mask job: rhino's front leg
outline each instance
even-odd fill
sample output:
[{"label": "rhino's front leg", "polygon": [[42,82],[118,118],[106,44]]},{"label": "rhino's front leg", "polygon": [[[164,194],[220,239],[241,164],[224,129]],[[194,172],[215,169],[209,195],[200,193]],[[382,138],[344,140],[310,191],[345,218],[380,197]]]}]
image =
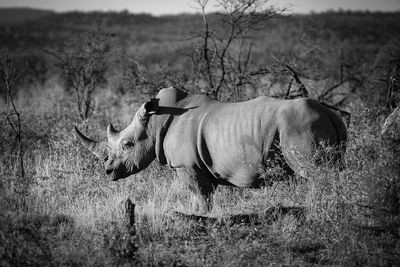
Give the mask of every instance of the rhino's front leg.
[{"label": "rhino's front leg", "polygon": [[192,194],[192,206],[193,212],[200,214],[204,214],[208,212],[212,209],[213,199],[213,194],[215,190],[217,185],[212,182],[212,178],[208,175],[204,174],[198,170],[186,168],[176,168],[176,173],[181,182],[187,185]]}]

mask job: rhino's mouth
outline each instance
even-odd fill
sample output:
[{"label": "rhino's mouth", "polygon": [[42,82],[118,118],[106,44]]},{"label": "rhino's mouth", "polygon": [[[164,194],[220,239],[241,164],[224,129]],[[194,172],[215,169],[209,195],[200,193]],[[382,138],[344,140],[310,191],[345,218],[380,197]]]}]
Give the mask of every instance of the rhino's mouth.
[{"label": "rhino's mouth", "polygon": [[115,175],[114,171],[113,173],[108,175],[109,178],[110,176],[110,180],[114,182],[119,180],[119,178]]},{"label": "rhino's mouth", "polygon": [[106,169],[106,173],[110,180],[113,181],[117,181],[117,180],[126,178],[133,174],[137,173],[135,172],[128,172],[124,169],[126,168],[109,168],[111,169]]},{"label": "rhino's mouth", "polygon": [[120,177],[119,177],[114,169],[108,168],[110,169],[107,169],[105,170],[106,174],[108,177],[110,181],[116,181],[120,179]]}]

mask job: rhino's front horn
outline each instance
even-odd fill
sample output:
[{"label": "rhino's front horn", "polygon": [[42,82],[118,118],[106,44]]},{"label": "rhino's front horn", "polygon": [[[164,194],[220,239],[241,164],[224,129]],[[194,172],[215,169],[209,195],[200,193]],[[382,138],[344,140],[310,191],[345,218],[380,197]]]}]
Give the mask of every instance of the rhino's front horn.
[{"label": "rhino's front horn", "polygon": [[109,140],[115,137],[118,133],[118,131],[114,128],[112,124],[108,124],[107,129],[107,137]]},{"label": "rhino's front horn", "polygon": [[75,127],[75,130],[76,134],[84,146],[90,151],[97,157],[102,159],[103,158],[104,158],[107,152],[106,149],[106,144],[107,143],[103,142],[100,143],[90,139],[84,135],[79,131],[77,127]]}]

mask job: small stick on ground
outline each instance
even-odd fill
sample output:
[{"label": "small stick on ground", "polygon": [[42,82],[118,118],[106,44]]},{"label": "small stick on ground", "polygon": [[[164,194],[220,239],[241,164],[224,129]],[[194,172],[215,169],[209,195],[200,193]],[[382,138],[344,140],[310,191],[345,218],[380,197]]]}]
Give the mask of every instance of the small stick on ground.
[{"label": "small stick on ground", "polygon": [[130,231],[134,230],[136,233],[135,224],[135,212],[134,214],[135,208],[135,204],[131,202],[132,201],[128,198],[125,203],[125,211],[126,221],[126,225],[129,231]]}]

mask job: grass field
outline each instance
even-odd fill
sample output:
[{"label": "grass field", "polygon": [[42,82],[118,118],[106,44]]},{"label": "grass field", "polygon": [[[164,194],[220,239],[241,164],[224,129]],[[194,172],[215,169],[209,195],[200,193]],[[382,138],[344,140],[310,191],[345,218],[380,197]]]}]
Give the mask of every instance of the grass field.
[{"label": "grass field", "polygon": [[[14,97],[22,118],[24,151],[25,177],[19,178],[19,162],[13,133],[6,120],[1,120],[0,141],[0,266],[7,266],[142,266],[251,266],[284,265],[395,266],[400,263],[400,155],[398,142],[382,139],[380,135],[381,126],[388,111],[384,105],[386,85],[379,80],[385,71],[380,70],[383,55],[391,56],[385,49],[400,51],[393,34],[398,26],[391,24],[400,14],[339,14],[335,24],[325,23],[333,20],[331,13],[290,18],[274,25],[267,41],[268,47],[258,46],[255,53],[263,54],[255,64],[267,64],[271,59],[268,52],[273,51],[280,54],[294,55],[299,69],[304,66],[304,75],[310,79],[337,80],[337,51],[325,51],[317,63],[314,59],[319,55],[305,54],[305,43],[296,43],[296,37],[306,32],[323,49],[345,47],[348,71],[364,81],[351,95],[359,100],[357,106],[348,105],[351,115],[345,170],[341,171],[323,166],[309,172],[309,178],[278,182],[269,187],[256,190],[220,186],[216,192],[213,210],[203,219],[181,215],[190,213],[190,196],[187,189],[176,180],[172,169],[154,162],[145,170],[138,174],[117,182],[107,181],[102,164],[77,142],[73,133],[75,125],[95,138],[105,138],[105,126],[112,121],[119,129],[127,125],[142,102],[159,87],[180,79],[184,65],[179,57],[162,54],[160,47],[186,33],[178,27],[183,21],[198,23],[189,16],[159,18],[152,23],[146,23],[147,16],[130,17],[125,28],[118,24],[104,23],[105,30],[125,34],[132,30],[124,44],[127,51],[134,51],[140,58],[146,73],[146,79],[154,82],[144,92],[121,83],[119,87],[112,83],[120,78],[114,73],[108,73],[107,81],[95,93],[96,108],[91,117],[83,122],[79,118],[73,93],[66,89],[66,83],[53,66],[47,54],[40,54],[36,43],[24,44],[14,31],[13,43],[18,45],[4,45],[3,49],[18,59],[24,46],[29,48],[25,53],[43,56],[47,65],[42,81],[23,79]],[[49,20],[70,19],[70,26],[57,34],[70,36],[74,25],[85,19],[89,21],[99,14],[52,14],[42,20],[38,19],[28,25],[21,24],[1,26],[4,34],[9,27],[28,29],[38,27]],[[130,234],[126,227],[125,202],[128,197],[136,204],[136,235]],[[169,44],[165,51],[177,53],[188,44]],[[314,18],[315,28],[303,27],[300,33],[293,30],[293,25],[305,25]],[[130,22],[141,19],[146,30],[139,31]],[[110,14],[103,17],[126,19],[127,14]],[[302,213],[283,212],[288,208],[298,208]],[[54,37],[56,30],[49,28],[47,37]],[[2,93],[0,106],[5,107],[6,103]],[[153,37],[157,32],[165,32],[165,36]],[[345,27],[351,21],[356,30]],[[47,45],[52,42],[38,38]],[[27,73],[37,79],[39,74]],[[376,21],[382,22],[374,27]]]}]

